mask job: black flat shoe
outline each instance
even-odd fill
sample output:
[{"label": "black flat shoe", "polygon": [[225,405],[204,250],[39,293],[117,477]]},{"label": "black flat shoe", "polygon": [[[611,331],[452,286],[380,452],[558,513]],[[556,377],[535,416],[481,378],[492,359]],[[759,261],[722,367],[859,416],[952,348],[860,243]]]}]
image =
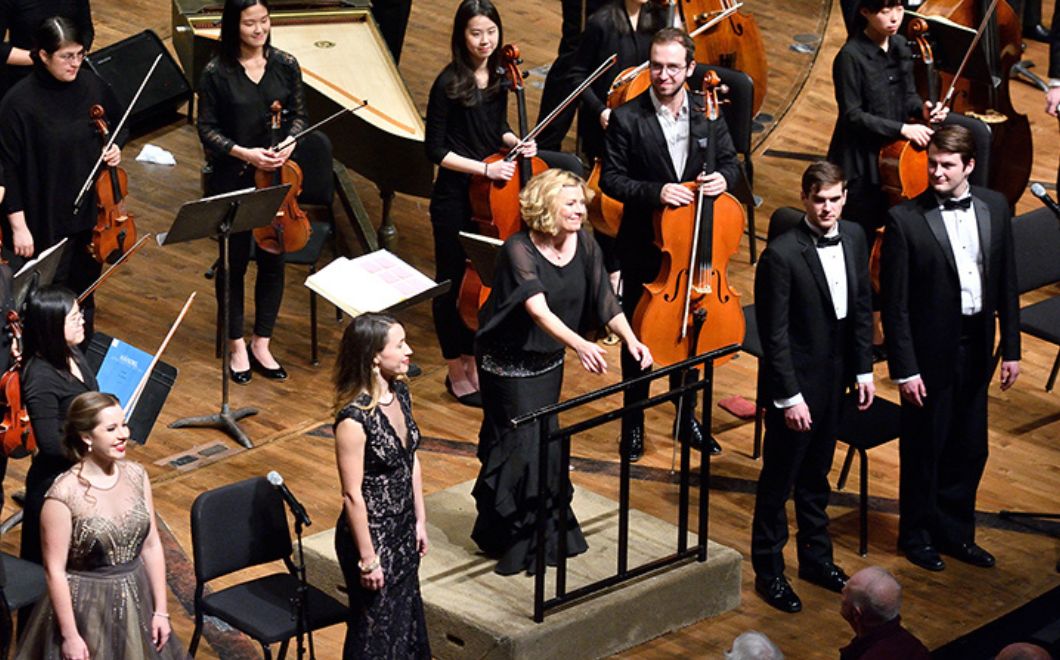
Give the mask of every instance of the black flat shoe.
[{"label": "black flat shoe", "polygon": [[252,372],[250,368],[244,371],[236,371],[230,367],[228,371],[230,379],[236,384],[241,385],[245,385],[249,384],[252,378]]},{"label": "black flat shoe", "polygon": [[908,560],[915,565],[930,571],[938,572],[944,570],[945,564],[938,552],[932,545],[905,548],[903,552]]},{"label": "black flat shoe", "polygon": [[644,451],[644,433],[643,426],[637,426],[630,431],[629,452],[629,458],[630,462],[634,463],[638,461],[642,458]]},{"label": "black flat shoe", "polygon": [[973,542],[954,546],[943,546],[941,549],[942,553],[969,564],[983,568],[990,568],[995,566],[996,561],[993,555]]},{"label": "black flat shoe", "polygon": [[800,564],[798,574],[800,579],[837,593],[842,593],[844,587],[849,578],[844,571],[833,563],[829,562],[825,564],[813,565],[804,565]]},{"label": "black flat shoe", "polygon": [[766,603],[779,610],[788,613],[799,612],[802,608],[801,601],[784,577],[780,576],[771,580],[755,577],[755,591]]},{"label": "black flat shoe", "polygon": [[[690,439],[690,445],[694,450],[702,451],[705,445],[711,455],[718,455],[722,453],[722,448],[713,437],[705,434],[701,425],[697,419],[693,418],[689,435]],[[673,434],[676,435],[677,427],[677,420],[675,419],[673,430]]]},{"label": "black flat shoe", "polygon": [[248,349],[248,356],[251,369],[260,373],[265,377],[272,380],[283,381],[288,378],[288,374],[282,366],[275,368],[267,368],[257,359],[252,350]]},{"label": "black flat shoe", "polygon": [[445,385],[447,392],[461,404],[470,407],[479,408],[483,408],[481,393],[477,391],[460,396],[456,395],[453,389],[451,380],[447,374],[445,381]]}]

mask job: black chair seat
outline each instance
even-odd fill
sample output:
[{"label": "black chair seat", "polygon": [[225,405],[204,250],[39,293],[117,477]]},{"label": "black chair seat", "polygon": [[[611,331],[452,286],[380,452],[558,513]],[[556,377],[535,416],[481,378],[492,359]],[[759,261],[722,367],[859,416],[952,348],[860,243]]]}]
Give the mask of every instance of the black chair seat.
[{"label": "black chair seat", "polygon": [[1056,344],[1060,344],[1060,295],[1045,300],[1020,309],[1020,323],[1022,331],[1043,340]]},{"label": "black chair seat", "polygon": [[873,404],[864,412],[856,410],[857,401],[855,396],[848,396],[844,398],[837,435],[837,439],[858,450],[868,450],[886,443],[898,437],[900,433],[900,405],[879,397],[875,398]]},{"label": "black chair seat", "polygon": [[[220,618],[254,638],[269,644],[284,641],[296,635],[295,622],[292,618],[291,596],[298,587],[298,580],[291,574],[278,573],[241,584],[205,596],[203,600],[203,610],[206,614]],[[313,630],[345,622],[347,618],[347,608],[317,588],[310,586],[307,598],[309,628]]]},{"label": "black chair seat", "polygon": [[40,565],[3,553],[0,557],[3,564],[3,572],[6,578],[6,583],[2,587],[8,605],[11,610],[16,610],[37,602],[46,592],[46,585],[44,569]]},{"label": "black chair seat", "polygon": [[332,228],[329,222],[311,222],[311,234],[306,246],[296,252],[285,254],[287,264],[306,265],[312,266],[316,264],[327,242],[331,236]]}]

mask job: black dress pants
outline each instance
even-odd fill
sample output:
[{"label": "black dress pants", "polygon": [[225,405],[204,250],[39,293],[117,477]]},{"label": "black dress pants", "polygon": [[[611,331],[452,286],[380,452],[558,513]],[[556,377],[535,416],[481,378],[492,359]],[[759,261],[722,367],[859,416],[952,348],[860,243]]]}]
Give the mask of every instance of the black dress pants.
[{"label": "black dress pants", "polygon": [[[271,337],[275,326],[282,300],[285,278],[285,254],[271,254],[253,245],[257,269],[254,291],[255,313],[253,332],[257,337]],[[251,255],[253,240],[252,231],[231,234],[229,245],[230,285],[229,321],[227,339],[239,339],[244,336],[245,278]],[[218,302],[218,327],[220,327],[222,312],[221,306],[224,271],[219,266],[215,282],[215,289]]]}]

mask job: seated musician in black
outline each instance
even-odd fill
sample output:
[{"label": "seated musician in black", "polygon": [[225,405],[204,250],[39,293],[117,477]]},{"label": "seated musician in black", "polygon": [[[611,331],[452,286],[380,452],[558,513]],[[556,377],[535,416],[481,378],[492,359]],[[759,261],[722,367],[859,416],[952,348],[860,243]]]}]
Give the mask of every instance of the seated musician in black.
[{"label": "seated musician in black", "polygon": [[[631,319],[643,291],[643,285],[656,277],[661,265],[661,253],[654,243],[654,213],[665,206],[684,206],[694,202],[695,194],[679,183],[695,180],[701,183],[707,195],[718,195],[732,188],[738,177],[737,155],[724,120],[718,120],[716,127],[716,172],[703,174],[709,126],[700,101],[686,91],[685,83],[696,67],[693,42],[683,30],[665,27],[653,36],[650,52],[651,89],[611,112],[606,138],[606,151],[601,177],[601,190],[625,204],[623,220],[617,239],[619,259],[623,276],[623,311]],[[632,460],[643,454],[643,413],[635,413],[626,418]],[[712,453],[719,453],[722,449],[694,422],[691,434],[693,447],[708,442]],[[643,373],[638,364],[623,353],[622,372],[625,379]],[[647,387],[627,390],[626,404],[641,400],[647,396]]]}]

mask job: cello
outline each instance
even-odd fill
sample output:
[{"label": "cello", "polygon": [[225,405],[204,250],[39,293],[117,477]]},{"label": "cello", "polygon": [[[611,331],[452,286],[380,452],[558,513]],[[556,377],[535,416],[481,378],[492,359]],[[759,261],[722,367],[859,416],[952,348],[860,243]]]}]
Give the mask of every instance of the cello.
[{"label": "cello", "polygon": [[[289,158],[282,166],[273,171],[257,170],[255,174],[255,186],[260,189],[286,184],[290,186],[282,203],[271,223],[251,230],[258,248],[273,254],[296,252],[305,247],[311,234],[311,226],[306,214],[297,204],[297,197],[302,191],[303,174],[301,168]],[[273,149],[275,152],[282,139],[282,105],[276,99],[270,107]]]},{"label": "cello", "polygon": [[[682,184],[696,191],[696,202],[682,207],[665,207],[655,214],[656,244],[662,252],[662,265],[656,279],[647,285],[635,311],[632,325],[638,336],[650,349],[657,365],[670,365],[709,351],[743,342],[745,321],[739,294],[729,286],[727,275],[728,260],[737,252],[746,222],[743,206],[730,193],[708,196],[696,182]],[[709,121],[709,132],[703,174],[710,174],[716,169],[716,148],[715,127],[720,115],[718,95],[719,79],[715,71],[709,71],[704,80],[705,111]],[[706,323],[699,334],[692,332],[694,312],[706,311]]]},{"label": "cello", "polygon": [[[104,165],[95,182],[97,201],[97,220],[93,228],[91,241],[87,248],[95,260],[100,263],[114,264],[138,238],[134,217],[125,209],[125,199],[128,194],[128,178],[125,170],[118,166]],[[109,143],[110,133],[103,106],[97,104],[90,107],[90,116],[105,145]]]},{"label": "cello", "polygon": [[[954,85],[953,110],[983,120],[991,128],[990,188],[1002,193],[1013,206],[1020,197],[1029,181],[1033,157],[1032,135],[1027,115],[1019,113],[1012,106],[1009,88],[1009,70],[1021,60],[1022,44],[1020,19],[1005,0],[927,0],[919,9],[920,14],[941,17],[958,24],[973,28],[985,21],[985,29],[982,34],[982,47],[987,59],[989,80],[962,79]],[[945,85],[955,76],[943,71],[940,76]]]},{"label": "cello", "polygon": [[[741,6],[734,0],[681,0],[681,10],[696,46],[696,59],[699,63],[733,69],[746,73],[754,81],[752,115],[758,115],[767,92],[768,66],[761,34],[754,17],[736,10]],[[719,15],[725,15],[725,20],[718,22],[712,21]],[[697,29],[708,24],[712,27],[704,31]]]}]

